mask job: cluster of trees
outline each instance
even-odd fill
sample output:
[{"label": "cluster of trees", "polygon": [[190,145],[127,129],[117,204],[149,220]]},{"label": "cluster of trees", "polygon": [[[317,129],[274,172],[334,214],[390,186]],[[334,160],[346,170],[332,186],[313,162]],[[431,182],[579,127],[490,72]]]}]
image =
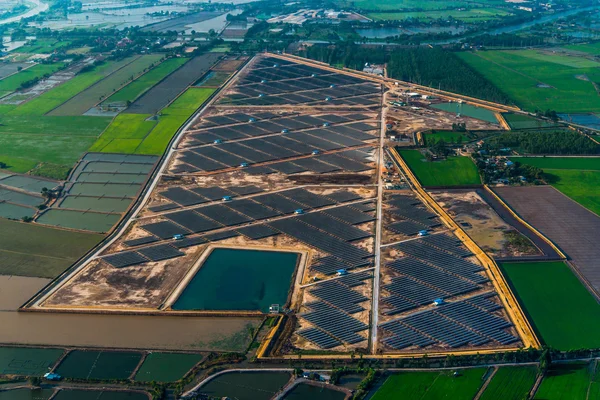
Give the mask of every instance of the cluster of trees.
[{"label": "cluster of trees", "polygon": [[544,45],[547,37],[543,36],[535,35],[522,36],[510,33],[504,33],[496,35],[486,34],[463,40],[464,43],[469,43],[477,46],[494,47],[524,47]]},{"label": "cluster of trees", "polygon": [[393,78],[454,92],[469,96],[476,97],[504,104],[510,103],[508,96],[477,72],[470,67],[452,52],[437,47],[433,48],[420,48],[400,49],[393,52],[388,63],[388,75]]},{"label": "cluster of trees", "polygon": [[537,154],[600,154],[600,146],[592,141],[586,136],[577,132],[571,131],[539,131],[535,132],[507,132],[495,137],[489,139],[487,145],[492,152],[504,148],[520,149],[522,153]]},{"label": "cluster of trees", "polygon": [[348,42],[340,42],[335,45],[329,46],[309,46],[301,55],[308,58],[334,65],[343,65],[344,67],[361,70],[364,68],[365,63],[378,64],[384,64],[387,60],[387,54],[383,47],[362,47],[350,41]]}]

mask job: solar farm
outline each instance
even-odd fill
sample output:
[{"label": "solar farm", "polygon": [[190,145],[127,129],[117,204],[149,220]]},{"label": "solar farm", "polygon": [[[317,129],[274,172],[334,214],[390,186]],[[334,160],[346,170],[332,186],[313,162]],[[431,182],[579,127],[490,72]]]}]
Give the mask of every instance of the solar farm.
[{"label": "solar farm", "polygon": [[[122,313],[244,317],[279,313],[281,331],[276,344],[270,344],[271,356],[288,356],[298,349],[318,353],[359,351],[412,354],[480,349],[515,349],[524,344],[485,266],[448,227],[443,217],[407,188],[383,191],[378,172],[391,158],[382,149],[382,86],[377,82],[283,58],[265,55],[252,58],[175,140],[166,162],[159,166],[159,174],[126,225],[106,245],[31,304],[43,310],[72,309]],[[95,213],[122,214],[157,159],[134,155],[125,160],[96,159],[92,152],[76,167],[66,188],[68,194],[54,211],[88,208]],[[259,254],[273,254],[271,262]],[[103,197],[94,190],[101,184]]]}]

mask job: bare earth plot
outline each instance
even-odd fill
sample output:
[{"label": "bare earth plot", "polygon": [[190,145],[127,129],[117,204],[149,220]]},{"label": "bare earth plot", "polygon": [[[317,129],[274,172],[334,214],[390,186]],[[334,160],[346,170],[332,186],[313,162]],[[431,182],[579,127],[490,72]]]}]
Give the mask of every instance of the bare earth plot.
[{"label": "bare earth plot", "polygon": [[580,205],[550,186],[539,186],[537,187],[510,187],[496,188],[495,191],[524,219],[530,223],[551,240],[571,259],[583,276],[597,293],[600,292],[600,248],[597,243],[600,236],[600,218]]},{"label": "bare earth plot", "polygon": [[217,53],[208,53],[191,60],[175,71],[161,82],[154,86],[139,98],[127,109],[127,113],[142,114],[154,114],[169,104],[180,93],[186,88],[195,82],[211,68],[222,55]]}]

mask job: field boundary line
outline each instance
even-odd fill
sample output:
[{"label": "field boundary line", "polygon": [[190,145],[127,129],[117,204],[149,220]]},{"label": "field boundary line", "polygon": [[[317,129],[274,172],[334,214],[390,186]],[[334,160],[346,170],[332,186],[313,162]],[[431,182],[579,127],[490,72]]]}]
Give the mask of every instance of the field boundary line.
[{"label": "field boundary line", "polygon": [[483,251],[468,235],[426,191],[422,187],[414,174],[400,155],[395,148],[390,148],[390,152],[406,172],[409,178],[412,182],[417,193],[424,199],[425,203],[436,211],[447,226],[454,230],[454,234],[464,243],[466,247],[474,253],[486,269],[503,304],[507,313],[512,319],[525,347],[541,348],[541,345],[515,296],[512,292],[499,267],[492,258]]},{"label": "field boundary line", "polygon": [[565,254],[548,238],[518,215],[507,203],[486,184],[483,188],[487,191],[503,205],[517,220],[523,224],[542,239],[548,243],[561,258],[561,259],[566,260],[567,258]]},{"label": "field boundary line", "polygon": [[[76,96],[94,86],[98,84],[102,81],[129,65],[140,58],[139,54],[138,56],[128,63],[125,64],[108,75],[101,78],[94,82],[90,85],[76,94],[70,97],[55,107],[54,107],[45,113],[40,116],[48,116],[49,114],[65,104]],[[21,104],[28,104],[31,100],[39,98],[42,95],[62,86],[66,83],[70,81],[78,76],[78,74],[74,74],[73,78],[67,80],[45,92],[37,96],[35,96],[31,99]],[[93,72],[92,70],[88,72]]]},{"label": "field boundary line", "polygon": [[494,377],[498,371],[498,367],[494,366],[492,372],[487,377],[486,381],[483,383],[478,392],[473,399],[474,400],[479,400],[484,393]]}]

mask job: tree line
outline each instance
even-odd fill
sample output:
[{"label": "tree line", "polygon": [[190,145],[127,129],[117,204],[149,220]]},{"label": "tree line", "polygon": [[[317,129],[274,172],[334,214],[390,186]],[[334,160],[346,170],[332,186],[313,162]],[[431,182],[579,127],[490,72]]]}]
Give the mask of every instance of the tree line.
[{"label": "tree line", "polygon": [[587,154],[600,154],[600,145],[596,144],[586,136],[577,132],[571,131],[541,131],[533,132],[530,131],[526,132],[507,132],[495,137],[489,139],[486,144],[491,150],[505,148],[519,149],[521,153],[538,154],[560,154],[564,155]]}]

